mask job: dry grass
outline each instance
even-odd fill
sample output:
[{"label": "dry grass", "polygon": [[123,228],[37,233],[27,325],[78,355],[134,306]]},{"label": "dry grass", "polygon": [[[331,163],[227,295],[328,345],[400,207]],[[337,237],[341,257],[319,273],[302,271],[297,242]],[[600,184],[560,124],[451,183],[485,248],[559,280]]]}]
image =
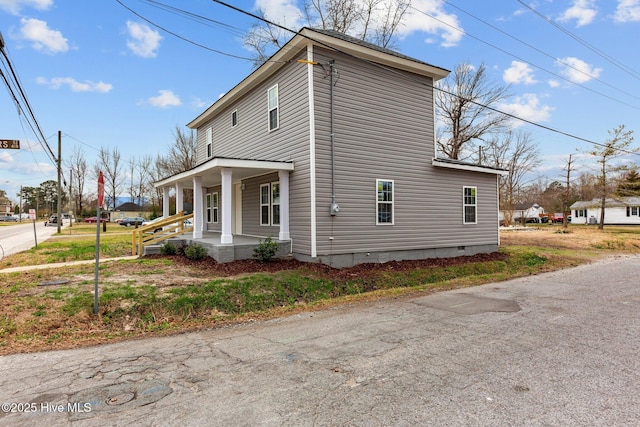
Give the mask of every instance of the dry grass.
[{"label": "dry grass", "polygon": [[[346,272],[325,272],[320,266],[314,269],[293,267],[287,271],[271,271],[266,274],[253,274],[248,270],[216,270],[163,258],[146,258],[133,261],[116,261],[100,265],[101,312],[95,317],[91,312],[94,282],[94,264],[0,274],[0,354],[75,347],[169,333],[175,333],[260,317],[274,317],[301,310],[311,310],[346,301],[366,300],[416,292],[428,292],[455,287],[475,285],[574,266],[597,258],[622,253],[640,253],[640,227],[607,227],[602,231],[592,227],[571,226],[566,234],[560,226],[544,225],[523,230],[505,231],[501,233],[502,252],[509,255],[506,260],[500,259],[457,266],[445,265],[423,269],[399,264],[375,274],[368,268]],[[218,293],[225,287],[239,289],[233,298],[270,297],[275,293],[298,289],[300,293],[294,294],[291,301],[265,309],[242,311],[232,315],[223,308],[197,308],[198,298],[212,298],[212,294],[195,295],[208,288]],[[14,266],[33,260],[40,262],[52,256],[84,257],[60,244],[65,238],[53,238],[50,247],[44,245],[40,250],[7,257],[0,267]],[[363,286],[355,292],[331,294],[318,299],[306,299],[311,289],[324,290],[329,282],[331,289]],[[82,247],[86,246],[85,237],[80,237],[74,242]],[[119,250],[118,236],[113,236],[115,251]],[[168,310],[183,301],[177,312]],[[257,289],[263,295],[251,295]],[[279,289],[271,281],[278,282]]]}]

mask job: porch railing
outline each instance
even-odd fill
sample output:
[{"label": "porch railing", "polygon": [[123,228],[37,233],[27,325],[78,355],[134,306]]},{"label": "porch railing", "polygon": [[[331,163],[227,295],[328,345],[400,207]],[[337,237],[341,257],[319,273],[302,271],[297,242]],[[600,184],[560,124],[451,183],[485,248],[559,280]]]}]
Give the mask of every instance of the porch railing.
[{"label": "porch railing", "polygon": [[132,255],[142,255],[144,251],[144,247],[164,241],[170,238],[194,230],[192,225],[185,226],[185,221],[193,218],[193,213],[186,215],[181,211],[176,214],[150,224],[134,229],[132,235]]}]

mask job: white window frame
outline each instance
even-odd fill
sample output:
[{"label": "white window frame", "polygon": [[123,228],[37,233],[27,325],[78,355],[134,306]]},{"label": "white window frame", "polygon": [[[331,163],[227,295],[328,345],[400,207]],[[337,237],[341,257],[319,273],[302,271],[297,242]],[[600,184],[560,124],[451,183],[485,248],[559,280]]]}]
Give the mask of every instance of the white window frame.
[{"label": "white window frame", "polygon": [[213,157],[212,138],[212,129],[213,128],[209,127],[206,132],[206,158],[208,159]]},{"label": "white window frame", "polygon": [[[271,226],[271,206],[270,183],[265,184],[261,184],[260,187],[259,197],[260,201],[260,213],[259,211],[260,219],[260,226]],[[268,217],[266,223],[264,222],[263,209],[265,208],[267,209]],[[266,188],[266,195],[268,199],[266,202],[263,199],[263,188]]]},{"label": "white window frame", "polygon": [[586,219],[587,214],[587,210],[585,209],[576,209],[575,212],[575,216],[578,217],[585,217]]},{"label": "white window frame", "polygon": [[[462,208],[463,224],[477,224],[478,212],[478,196],[477,187],[473,186],[463,186],[462,203],[463,207]],[[467,221],[466,208],[469,207],[474,207],[474,221]],[[467,203],[467,197],[466,193],[468,189],[473,191],[473,203]]]},{"label": "white window frame", "polygon": [[205,206],[207,223],[211,223],[212,221],[212,214],[211,207],[212,197],[212,193],[207,193],[206,196]]},{"label": "white window frame", "polygon": [[[267,97],[268,115],[267,119],[268,125],[268,131],[270,132],[278,129],[280,124],[279,115],[279,94],[278,83],[267,90]],[[272,124],[272,119],[271,121],[272,113],[275,109],[275,120],[276,122],[274,127]],[[271,101],[272,99],[271,95],[272,91],[275,91],[275,103],[273,106]]]},{"label": "white window frame", "polygon": [[237,127],[238,125],[238,110],[234,110],[233,112],[232,110],[231,116],[232,128]]},{"label": "white window frame", "polygon": [[[271,208],[270,213],[271,211],[271,226],[280,226],[280,185],[279,181],[274,182],[270,183],[270,190]],[[274,194],[274,187],[277,186],[277,203]],[[276,218],[276,205],[278,210],[277,217],[277,221]]]},{"label": "white window frame", "polygon": [[208,194],[207,195],[208,199],[207,200],[207,209],[210,210],[210,215],[208,212],[208,222],[216,224],[220,223],[219,222],[219,192],[213,192]]},{"label": "white window frame", "polygon": [[[395,193],[395,185],[394,180],[384,179],[376,179],[376,191],[375,195],[376,199],[376,213],[375,211],[376,219],[376,225],[394,225],[395,221]],[[390,200],[380,200],[380,192],[379,187],[382,183],[391,183]],[[387,222],[380,222],[380,209],[381,205],[390,205],[391,221]]]}]

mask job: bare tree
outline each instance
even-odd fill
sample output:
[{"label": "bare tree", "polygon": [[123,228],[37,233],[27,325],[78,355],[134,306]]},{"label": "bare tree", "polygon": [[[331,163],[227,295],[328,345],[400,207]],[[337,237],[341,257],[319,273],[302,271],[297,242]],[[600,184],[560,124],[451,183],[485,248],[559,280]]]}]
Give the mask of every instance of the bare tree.
[{"label": "bare tree", "polygon": [[95,167],[96,174],[102,169],[105,182],[105,197],[105,201],[107,204],[106,209],[115,209],[117,200],[117,195],[121,193],[124,183],[122,175],[122,168],[121,155],[117,147],[114,147],[110,152],[108,148],[101,147]]},{"label": "bare tree", "polygon": [[171,145],[166,156],[160,156],[157,158],[158,168],[161,172],[162,178],[186,171],[194,167],[196,162],[196,138],[192,129],[187,132],[176,126],[174,135],[176,139],[175,144]]},{"label": "bare tree", "polygon": [[76,146],[67,162],[67,166],[70,170],[71,180],[70,178],[71,192],[73,196],[73,201],[72,201],[74,213],[77,215],[82,215],[83,209],[83,203],[85,195],[85,181],[88,167],[84,151],[81,148]]},{"label": "bare tree", "polygon": [[604,228],[605,212],[606,199],[612,192],[609,180],[611,174],[623,170],[626,166],[615,165],[611,163],[612,160],[625,154],[638,151],[638,149],[629,150],[629,147],[634,139],[632,130],[625,130],[625,125],[621,125],[609,131],[610,138],[603,144],[597,144],[594,149],[588,153],[598,158],[597,162],[599,166],[598,184],[600,201],[600,220],[598,226],[599,230]]},{"label": "bare tree", "polygon": [[[299,18],[306,26],[341,32],[385,48],[391,48],[395,42],[398,31],[410,6],[411,0],[307,0],[304,4],[302,14]],[[254,65],[258,66],[265,62],[274,51],[283,46],[291,36],[290,32],[285,30],[280,27],[263,22],[252,27],[243,39],[243,44],[254,52]],[[271,21],[286,28],[299,23]],[[266,19],[264,10],[259,10],[258,15]]]},{"label": "bare tree", "polygon": [[517,196],[526,175],[539,165],[540,159],[539,151],[528,133],[510,131],[500,137],[496,137],[488,141],[486,153],[488,163],[495,167],[509,170],[508,175],[499,177],[500,208],[504,213],[504,221],[507,226],[512,224],[514,206],[518,201]]},{"label": "bare tree", "polygon": [[435,94],[436,115],[439,123],[436,141],[438,150],[447,157],[453,159],[460,159],[464,149],[477,140],[482,140],[505,130],[509,117],[490,110],[508,97],[509,86],[505,86],[492,82],[486,72],[486,68],[483,63],[477,68],[469,64],[463,63],[456,66],[454,72],[437,84]]}]

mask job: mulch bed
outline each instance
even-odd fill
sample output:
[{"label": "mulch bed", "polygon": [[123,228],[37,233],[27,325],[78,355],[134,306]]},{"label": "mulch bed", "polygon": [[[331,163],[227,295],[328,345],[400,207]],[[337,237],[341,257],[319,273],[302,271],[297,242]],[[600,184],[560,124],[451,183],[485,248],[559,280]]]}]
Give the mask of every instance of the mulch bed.
[{"label": "mulch bed", "polygon": [[509,255],[498,252],[448,258],[435,258],[419,260],[391,261],[384,263],[370,263],[360,264],[349,268],[337,269],[324,264],[303,262],[290,258],[278,258],[266,263],[254,259],[233,261],[228,263],[219,263],[210,257],[200,260],[194,261],[182,256],[173,256],[151,255],[145,258],[171,258],[178,264],[197,268],[202,271],[207,271],[216,276],[234,276],[255,273],[270,273],[298,269],[305,269],[317,276],[328,276],[338,279],[346,279],[356,277],[369,277],[385,271],[403,271],[428,268],[453,266],[468,263],[500,261],[506,259]]}]

